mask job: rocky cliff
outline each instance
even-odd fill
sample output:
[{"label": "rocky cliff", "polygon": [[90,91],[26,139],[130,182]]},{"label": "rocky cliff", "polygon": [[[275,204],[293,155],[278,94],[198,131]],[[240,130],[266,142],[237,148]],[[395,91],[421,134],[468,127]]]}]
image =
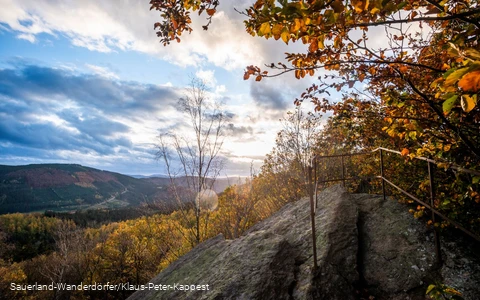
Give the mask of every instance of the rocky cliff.
[{"label": "rocky cliff", "polygon": [[[443,282],[463,292],[465,299],[480,299],[480,268],[479,259],[472,254],[459,253],[456,242],[444,242],[443,252],[446,259],[443,269],[436,266],[432,236],[423,224],[412,218],[403,206],[392,200],[384,201],[382,197],[369,195],[350,195],[340,185],[324,190],[319,196],[316,220],[317,227],[318,270],[313,270],[312,243],[309,214],[309,204],[307,199],[288,204],[270,218],[254,226],[243,236],[235,240],[226,240],[220,235],[201,244],[172,264],[149,283],[150,289],[135,292],[129,299],[358,299],[373,296],[377,299],[423,299],[428,284],[435,281]],[[191,289],[190,285],[198,285],[196,291],[186,291],[181,289]]]}]

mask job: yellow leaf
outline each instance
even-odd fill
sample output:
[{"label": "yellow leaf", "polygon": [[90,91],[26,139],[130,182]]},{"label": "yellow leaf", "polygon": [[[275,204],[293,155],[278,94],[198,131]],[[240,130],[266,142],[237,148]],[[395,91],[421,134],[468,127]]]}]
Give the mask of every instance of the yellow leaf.
[{"label": "yellow leaf", "polygon": [[283,41],[284,41],[287,45],[290,39],[290,33],[288,31],[284,31],[281,33],[281,37]]},{"label": "yellow leaf", "polygon": [[319,35],[318,42],[318,47],[319,49],[323,49],[325,48],[324,43],[324,37],[322,34],[320,37]]},{"label": "yellow leaf", "polygon": [[361,13],[368,8],[369,2],[369,0],[352,0],[351,3],[357,13]]},{"label": "yellow leaf", "polygon": [[278,40],[281,36],[283,28],[283,25],[279,24],[277,24],[273,26],[272,31],[273,36],[275,40]]},{"label": "yellow leaf", "polygon": [[258,35],[261,36],[263,36],[271,33],[271,30],[269,22],[264,22],[266,23],[263,23],[260,27],[258,31]]},{"label": "yellow leaf", "polygon": [[475,71],[467,73],[467,74],[463,76],[461,80],[458,82],[458,86],[464,90],[464,91],[477,93],[480,89],[480,70],[475,70]]},{"label": "yellow leaf", "polygon": [[477,98],[475,94],[473,97],[472,97],[468,95],[462,95],[461,100],[461,105],[463,110],[468,113],[469,112],[475,107],[477,103]]},{"label": "yellow leaf", "polygon": [[468,70],[468,68],[463,68],[455,71],[449,75],[448,76],[445,81],[444,85],[447,86],[447,87],[452,85],[460,79]]},{"label": "yellow leaf", "polygon": [[471,48],[469,50],[468,48],[465,52],[467,56],[471,57],[476,60],[480,60],[480,52],[475,49]]},{"label": "yellow leaf", "polygon": [[299,19],[295,19],[294,21],[294,25],[292,29],[293,32],[295,32],[299,31],[302,26],[301,20]]},{"label": "yellow leaf", "polygon": [[376,8],[374,8],[369,12],[373,15],[374,15],[378,13],[379,11],[380,13],[380,9],[379,9],[375,7]]}]

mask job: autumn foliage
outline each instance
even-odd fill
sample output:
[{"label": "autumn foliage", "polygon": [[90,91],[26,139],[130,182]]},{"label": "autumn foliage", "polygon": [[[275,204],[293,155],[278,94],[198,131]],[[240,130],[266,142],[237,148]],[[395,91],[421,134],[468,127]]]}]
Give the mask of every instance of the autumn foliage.
[{"label": "autumn foliage", "polygon": [[[391,1],[373,0],[309,0],[295,1],[256,0],[243,12],[246,31],[254,37],[277,40],[278,43],[303,43],[305,51],[298,53],[286,53],[284,61],[264,66],[246,66],[244,79],[259,80],[292,72],[296,79],[317,75],[319,80],[293,101],[297,105],[307,101],[314,103],[316,112],[333,113],[327,124],[328,131],[322,137],[324,148],[320,147],[322,153],[368,150],[381,145],[400,151],[408,166],[414,164],[410,159],[416,156],[433,157],[438,163],[438,171],[444,171],[436,178],[439,191],[435,206],[445,210],[450,217],[460,219],[468,215],[472,217],[464,222],[479,223],[478,205],[480,201],[479,173],[461,174],[447,169],[454,164],[473,171],[480,171],[480,109],[478,103],[480,88],[480,6],[477,0],[395,0]],[[157,1],[151,1],[152,9],[177,12],[180,19],[186,19],[191,10],[202,14],[202,6],[222,7],[219,1],[198,0],[194,1],[175,1],[174,9],[159,6]],[[395,171],[403,175],[403,181],[411,189],[417,189],[419,194],[425,194],[427,188],[421,171],[409,185],[405,180],[408,169],[394,163]],[[175,39],[182,31],[171,32],[166,30],[157,32],[163,42]],[[173,24],[172,18],[162,18],[163,29]],[[207,27],[212,22],[211,11],[207,15]]]}]

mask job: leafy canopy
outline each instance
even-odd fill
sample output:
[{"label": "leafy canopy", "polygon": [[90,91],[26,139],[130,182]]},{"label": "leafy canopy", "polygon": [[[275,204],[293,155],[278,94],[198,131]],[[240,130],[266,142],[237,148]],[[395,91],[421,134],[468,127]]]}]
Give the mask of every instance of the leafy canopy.
[{"label": "leafy canopy", "polygon": [[[314,102],[317,110],[336,109],[323,96],[332,89],[344,92],[365,84],[364,93],[382,104],[388,126],[384,129],[389,135],[402,138],[411,148],[410,154],[429,155],[450,158],[447,152],[466,151],[472,163],[480,158],[478,94],[480,90],[480,52],[478,48],[478,35],[480,28],[480,9],[478,1],[472,0],[453,1],[443,0],[403,1],[365,0],[313,0],[291,1],[258,0],[242,13],[246,17],[245,30],[253,36],[275,39],[285,43],[300,42],[306,45],[305,53],[286,53],[287,64],[281,62],[267,66],[276,73],[272,74],[256,66],[247,66],[244,79],[254,78],[258,81],[292,71],[298,79],[308,75],[313,76],[323,69],[318,83],[312,86],[296,100],[297,105],[306,100]],[[151,9],[160,10],[163,21],[155,24],[157,34],[165,45],[176,39],[185,31],[190,32],[190,11],[206,12],[208,23],[203,27],[207,30],[220,2],[209,0],[159,1],[151,0]],[[381,46],[370,41],[383,36]],[[443,150],[431,153],[432,148]]]}]

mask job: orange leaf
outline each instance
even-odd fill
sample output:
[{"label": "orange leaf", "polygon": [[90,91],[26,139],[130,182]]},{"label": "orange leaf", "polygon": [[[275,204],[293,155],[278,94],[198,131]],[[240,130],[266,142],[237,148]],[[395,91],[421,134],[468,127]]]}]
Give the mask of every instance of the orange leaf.
[{"label": "orange leaf", "polygon": [[214,9],[206,9],[207,13],[209,16],[213,16],[215,14],[216,10]]},{"label": "orange leaf", "polygon": [[362,73],[360,74],[359,75],[359,81],[362,82],[363,82],[364,78],[365,80],[365,75],[366,74]]},{"label": "orange leaf", "polygon": [[309,47],[309,52],[312,53],[317,51],[318,49],[318,43],[317,39],[313,39]]},{"label": "orange leaf", "polygon": [[409,150],[406,148],[405,148],[401,151],[401,155],[403,156],[407,156],[409,154]]},{"label": "orange leaf", "polygon": [[261,75],[258,75],[255,80],[256,81],[261,81],[262,77]]},{"label": "orange leaf", "polygon": [[247,72],[245,72],[244,75],[243,79],[246,80],[248,80],[250,76],[251,75]]},{"label": "orange leaf", "polygon": [[302,78],[300,76],[300,70],[295,70],[295,77],[298,79]]},{"label": "orange leaf", "polygon": [[464,91],[471,92],[478,92],[480,89],[480,70],[475,70],[477,71],[470,72],[463,76],[461,80],[458,82],[458,86],[464,90]]}]

